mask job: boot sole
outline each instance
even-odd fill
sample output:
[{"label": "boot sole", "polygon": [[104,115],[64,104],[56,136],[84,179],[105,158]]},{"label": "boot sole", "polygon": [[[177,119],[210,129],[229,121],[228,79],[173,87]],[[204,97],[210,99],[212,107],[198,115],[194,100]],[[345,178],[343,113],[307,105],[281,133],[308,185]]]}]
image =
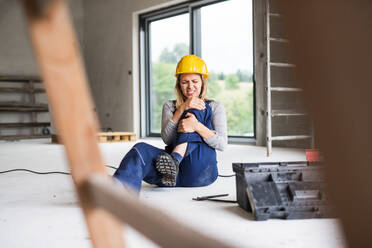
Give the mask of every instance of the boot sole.
[{"label": "boot sole", "polygon": [[158,172],[162,175],[162,180],[161,178],[162,183],[166,186],[175,186],[176,184],[176,180],[178,172],[178,167],[176,163],[170,154],[166,153],[161,153],[160,155],[159,153],[156,163],[156,168]]}]

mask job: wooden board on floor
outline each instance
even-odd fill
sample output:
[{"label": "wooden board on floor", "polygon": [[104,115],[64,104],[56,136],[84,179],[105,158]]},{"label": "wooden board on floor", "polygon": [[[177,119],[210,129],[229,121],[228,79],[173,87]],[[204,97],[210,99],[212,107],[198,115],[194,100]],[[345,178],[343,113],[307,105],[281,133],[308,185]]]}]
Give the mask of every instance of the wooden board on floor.
[{"label": "wooden board on floor", "polygon": [[[100,143],[113,142],[121,142],[136,141],[136,135],[135,133],[127,132],[101,132],[97,133],[97,139]],[[52,134],[51,137],[52,138],[51,142],[54,143],[61,143],[59,138],[58,135],[54,134]]]},{"label": "wooden board on floor", "polygon": [[100,143],[101,142],[116,142],[131,141],[135,141],[136,139],[136,135],[135,133],[125,132],[101,132],[97,134]]}]

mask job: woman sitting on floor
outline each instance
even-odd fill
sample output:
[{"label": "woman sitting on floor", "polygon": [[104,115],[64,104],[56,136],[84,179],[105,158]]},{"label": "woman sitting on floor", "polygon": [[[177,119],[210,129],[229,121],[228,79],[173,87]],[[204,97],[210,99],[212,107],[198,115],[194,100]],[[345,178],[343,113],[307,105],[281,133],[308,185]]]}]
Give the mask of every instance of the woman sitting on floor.
[{"label": "woman sitting on floor", "polygon": [[178,63],[175,75],[177,79],[175,87],[177,101],[168,101],[163,105],[161,137],[167,145],[164,150],[142,142],[137,144],[126,154],[114,175],[115,179],[140,191],[143,179],[147,183],[162,186],[196,187],[209,185],[217,179],[218,173],[215,149],[223,151],[227,144],[226,117],[224,106],[220,103],[206,98],[208,73],[206,65],[202,59],[194,55],[186,55]]}]

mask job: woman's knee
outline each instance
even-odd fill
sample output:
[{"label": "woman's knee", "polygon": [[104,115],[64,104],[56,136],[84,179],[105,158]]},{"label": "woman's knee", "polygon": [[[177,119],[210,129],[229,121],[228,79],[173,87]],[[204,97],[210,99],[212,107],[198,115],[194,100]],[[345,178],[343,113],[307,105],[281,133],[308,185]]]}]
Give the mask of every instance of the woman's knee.
[{"label": "woman's knee", "polygon": [[183,117],[180,119],[184,119],[187,118],[186,115],[188,113],[190,113],[194,115],[198,121],[202,121],[202,116],[205,114],[203,110],[193,109],[189,109],[185,111]]}]

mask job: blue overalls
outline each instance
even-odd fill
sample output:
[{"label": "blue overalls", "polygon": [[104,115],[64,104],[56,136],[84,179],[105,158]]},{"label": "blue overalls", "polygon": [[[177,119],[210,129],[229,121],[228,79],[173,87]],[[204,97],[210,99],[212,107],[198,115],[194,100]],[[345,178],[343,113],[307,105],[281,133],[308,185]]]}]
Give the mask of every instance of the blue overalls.
[{"label": "blue overalls", "polygon": [[[215,181],[218,175],[216,155],[215,149],[206,144],[201,136],[197,132],[189,133],[183,133],[177,132],[173,144],[166,147],[165,149],[168,153],[172,152],[173,148],[179,144],[187,142],[188,144],[185,155],[179,166],[179,171],[176,182],[176,187],[197,187],[209,185]],[[116,171],[113,176],[123,183],[130,186],[136,190],[140,191],[142,180],[150,184],[154,184],[160,186],[164,186],[161,182],[161,176],[155,168],[155,164],[157,157],[163,150],[143,142],[139,142],[124,156],[119,167]],[[185,118],[187,112],[194,114],[198,121],[210,129],[212,129],[212,122],[213,114],[208,101],[205,104],[206,108],[203,110],[189,109],[182,114],[180,120]]]}]

